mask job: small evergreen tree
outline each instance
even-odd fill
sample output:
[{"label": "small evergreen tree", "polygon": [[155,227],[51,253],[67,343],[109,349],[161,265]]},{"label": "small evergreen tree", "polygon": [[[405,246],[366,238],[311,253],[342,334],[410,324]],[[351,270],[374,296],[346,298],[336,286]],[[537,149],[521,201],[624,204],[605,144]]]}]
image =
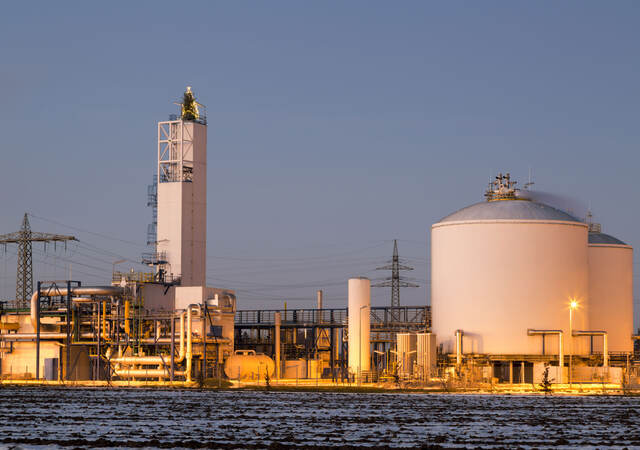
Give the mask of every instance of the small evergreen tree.
[{"label": "small evergreen tree", "polygon": [[551,386],[553,380],[551,378],[550,380],[549,371],[549,367],[550,366],[546,365],[543,374],[541,382],[539,385],[544,393],[548,395],[552,393]]},{"label": "small evergreen tree", "polygon": [[265,386],[267,390],[269,390],[271,386],[270,387],[270,383],[271,379],[269,375],[268,368],[265,374]]}]

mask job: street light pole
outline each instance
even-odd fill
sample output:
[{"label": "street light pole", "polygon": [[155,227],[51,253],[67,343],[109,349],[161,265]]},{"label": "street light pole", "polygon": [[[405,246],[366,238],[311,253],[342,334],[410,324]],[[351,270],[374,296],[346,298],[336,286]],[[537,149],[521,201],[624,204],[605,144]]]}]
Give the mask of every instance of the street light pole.
[{"label": "street light pole", "polygon": [[361,340],[362,336],[362,310],[366,308],[368,306],[366,305],[361,305],[359,311],[359,336],[358,357],[359,355],[358,364],[358,385],[362,384],[361,383],[361,375],[362,355],[362,344]]},{"label": "street light pole", "polygon": [[569,338],[570,342],[569,355],[569,372],[568,376],[570,388],[572,387],[572,365],[573,343],[572,317],[573,310],[578,307],[577,301],[572,299],[570,303],[569,318]]},{"label": "street light pole", "polygon": [[574,307],[570,306],[569,323],[569,337],[570,341],[569,358],[569,373],[568,375],[570,388],[571,388],[572,382],[572,360],[573,346],[572,325],[572,316],[573,308]]}]

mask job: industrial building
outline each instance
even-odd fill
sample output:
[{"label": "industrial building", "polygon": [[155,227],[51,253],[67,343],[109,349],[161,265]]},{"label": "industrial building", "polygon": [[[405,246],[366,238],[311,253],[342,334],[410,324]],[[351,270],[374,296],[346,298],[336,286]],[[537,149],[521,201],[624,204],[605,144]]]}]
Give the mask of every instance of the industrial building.
[{"label": "industrial building", "polygon": [[[0,376],[6,380],[87,381],[118,383],[148,382],[189,384],[217,376],[239,381],[321,379],[337,382],[375,382],[383,379],[427,383],[445,379],[463,379],[475,382],[538,383],[547,367],[556,383],[605,381],[619,383],[636,367],[633,351],[633,249],[629,245],[602,232],[601,226],[535,200],[530,191],[517,189],[509,175],[498,175],[486,191],[486,200],[450,214],[431,226],[431,304],[400,306],[399,288],[416,286],[398,274],[412,268],[400,263],[396,242],[391,265],[381,267],[393,275],[378,285],[363,277],[344,278],[349,303],[343,308],[323,308],[322,291],[318,291],[315,309],[239,310],[234,290],[206,286],[207,174],[207,122],[205,110],[188,87],[180,104],[180,112],[157,126],[157,173],[148,195],[154,210],[154,222],[149,230],[150,251],[142,256],[152,272],[113,272],[110,286],[87,286],[77,280],[39,281],[33,290],[30,268],[30,241],[69,241],[74,237],[31,232],[26,215],[21,233],[6,235],[4,242],[19,243],[21,251],[16,302],[0,304]],[[371,287],[391,287],[390,307],[371,306]]]},{"label": "industrial building", "polygon": [[157,217],[157,235],[151,253],[144,255],[143,261],[154,268],[152,273],[114,272],[110,286],[85,286],[79,281],[38,282],[27,306],[18,301],[0,310],[0,374],[6,379],[87,380],[149,380],[190,382],[221,373],[224,360],[233,353],[236,300],[234,291],[205,286],[206,260],[206,202],[207,122],[203,106],[197,103],[191,89],[187,88],[180,106],[180,114],[158,124],[157,147]]}]

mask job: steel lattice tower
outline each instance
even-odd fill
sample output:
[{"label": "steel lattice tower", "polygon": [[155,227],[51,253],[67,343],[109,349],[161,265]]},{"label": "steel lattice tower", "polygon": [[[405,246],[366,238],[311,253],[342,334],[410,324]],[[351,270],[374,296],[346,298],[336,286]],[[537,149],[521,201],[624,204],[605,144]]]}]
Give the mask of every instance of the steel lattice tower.
[{"label": "steel lattice tower", "polygon": [[25,301],[31,297],[33,289],[32,251],[32,240],[31,242],[32,233],[27,214],[25,214],[22,222],[22,226],[19,232],[20,238],[18,245],[18,257],[16,281],[16,300],[21,301]]},{"label": "steel lattice tower", "polygon": [[25,305],[32,295],[33,291],[33,269],[32,246],[32,242],[58,242],[76,240],[76,238],[72,236],[33,232],[32,233],[27,214],[25,213],[22,223],[21,229],[17,232],[0,235],[0,244],[16,243],[18,246],[18,255],[16,289],[16,300],[21,305]]},{"label": "steel lattice tower", "polygon": [[391,310],[393,321],[399,321],[398,309],[400,306],[400,287],[420,287],[416,284],[408,281],[400,276],[400,271],[403,270],[408,271],[414,268],[401,263],[398,252],[397,240],[394,240],[394,246],[392,259],[388,265],[376,268],[376,270],[391,270],[392,273],[390,277],[385,278],[382,282],[372,285],[372,287],[391,287]]}]

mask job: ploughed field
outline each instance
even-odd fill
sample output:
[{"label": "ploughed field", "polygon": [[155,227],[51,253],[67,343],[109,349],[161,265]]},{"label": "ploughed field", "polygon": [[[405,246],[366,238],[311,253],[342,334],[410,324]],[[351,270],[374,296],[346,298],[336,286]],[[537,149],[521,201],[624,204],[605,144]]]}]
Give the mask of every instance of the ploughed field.
[{"label": "ploughed field", "polygon": [[640,446],[640,398],[613,396],[552,396],[342,393],[166,390],[14,388],[0,388],[0,447],[43,448],[149,447],[154,448],[279,448],[294,446],[309,448],[364,446],[371,447],[524,447],[575,447]]}]

